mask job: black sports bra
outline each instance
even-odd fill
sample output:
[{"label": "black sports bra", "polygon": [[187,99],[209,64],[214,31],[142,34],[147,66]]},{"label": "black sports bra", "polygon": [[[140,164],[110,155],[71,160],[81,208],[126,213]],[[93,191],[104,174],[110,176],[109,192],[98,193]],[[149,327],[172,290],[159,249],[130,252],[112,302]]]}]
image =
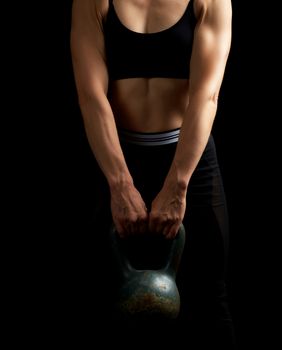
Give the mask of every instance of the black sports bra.
[{"label": "black sports bra", "polygon": [[193,10],[193,0],[190,0],[184,13],[176,23],[167,29],[154,33],[140,33],[130,30],[119,20],[113,4],[113,0],[110,0],[109,8],[107,16],[104,22],[104,28],[107,64],[108,67],[110,80],[114,80],[130,78],[144,77],[148,78],[155,77],[189,79],[189,67],[192,49],[194,28],[196,24],[196,20]]}]

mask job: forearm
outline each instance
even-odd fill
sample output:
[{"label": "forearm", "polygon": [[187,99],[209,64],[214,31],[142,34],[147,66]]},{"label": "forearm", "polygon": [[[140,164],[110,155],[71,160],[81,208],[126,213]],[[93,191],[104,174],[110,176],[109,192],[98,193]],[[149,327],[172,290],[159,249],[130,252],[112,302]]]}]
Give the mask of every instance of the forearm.
[{"label": "forearm", "polygon": [[178,184],[180,188],[186,189],[193,173],[198,163],[205,148],[210,135],[217,107],[217,101],[203,94],[199,94],[192,97],[186,112],[182,126],[176,151],[170,170],[167,177],[167,181],[171,181]]},{"label": "forearm", "polygon": [[122,150],[120,145],[115,122],[110,105],[106,97],[99,101],[95,101],[95,99],[91,99],[87,101],[80,102],[80,106],[84,121],[85,128],[88,140],[95,157],[109,184],[110,188],[112,188],[119,184],[132,183],[132,178],[127,167]]}]

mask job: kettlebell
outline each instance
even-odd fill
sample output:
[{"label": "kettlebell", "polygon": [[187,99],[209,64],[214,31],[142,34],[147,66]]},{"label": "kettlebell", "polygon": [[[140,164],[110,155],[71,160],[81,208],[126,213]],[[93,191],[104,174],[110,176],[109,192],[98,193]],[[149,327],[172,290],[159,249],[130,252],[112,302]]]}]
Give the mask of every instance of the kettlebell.
[{"label": "kettlebell", "polygon": [[180,309],[180,295],[175,280],[183,251],[185,242],[185,229],[182,223],[176,236],[172,241],[163,267],[157,270],[143,269],[138,269],[134,268],[127,257],[121,249],[121,240],[118,236],[114,224],[110,230],[110,235],[115,262],[119,271],[121,280],[120,287],[117,293],[116,310],[121,317],[139,319],[174,319],[178,316]]}]

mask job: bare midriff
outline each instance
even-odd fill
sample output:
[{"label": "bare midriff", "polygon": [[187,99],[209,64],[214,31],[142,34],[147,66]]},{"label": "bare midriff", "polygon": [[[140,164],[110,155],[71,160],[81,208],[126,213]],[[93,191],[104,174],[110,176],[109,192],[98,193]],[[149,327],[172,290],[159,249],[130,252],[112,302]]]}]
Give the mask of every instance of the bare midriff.
[{"label": "bare midriff", "polygon": [[109,96],[117,127],[126,129],[137,132],[160,132],[180,128],[182,124],[185,112],[187,108],[189,100],[188,95],[189,85],[189,81],[185,79],[153,78],[131,78],[113,81],[110,85]]}]

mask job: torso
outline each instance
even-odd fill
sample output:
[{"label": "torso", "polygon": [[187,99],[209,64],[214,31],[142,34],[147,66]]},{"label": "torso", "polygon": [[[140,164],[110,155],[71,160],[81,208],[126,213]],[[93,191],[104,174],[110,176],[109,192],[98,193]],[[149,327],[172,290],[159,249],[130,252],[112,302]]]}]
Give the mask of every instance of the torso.
[{"label": "torso", "polygon": [[[140,77],[110,81],[109,87],[109,98],[118,128],[119,127],[139,132],[156,132],[169,130],[181,127],[185,111],[189,102],[189,79],[161,78],[154,77],[146,78]],[[174,25],[181,18],[187,7],[190,0],[126,0],[122,1],[114,0],[113,4],[116,12],[122,24],[130,30],[134,32],[150,34],[166,30]]]}]

